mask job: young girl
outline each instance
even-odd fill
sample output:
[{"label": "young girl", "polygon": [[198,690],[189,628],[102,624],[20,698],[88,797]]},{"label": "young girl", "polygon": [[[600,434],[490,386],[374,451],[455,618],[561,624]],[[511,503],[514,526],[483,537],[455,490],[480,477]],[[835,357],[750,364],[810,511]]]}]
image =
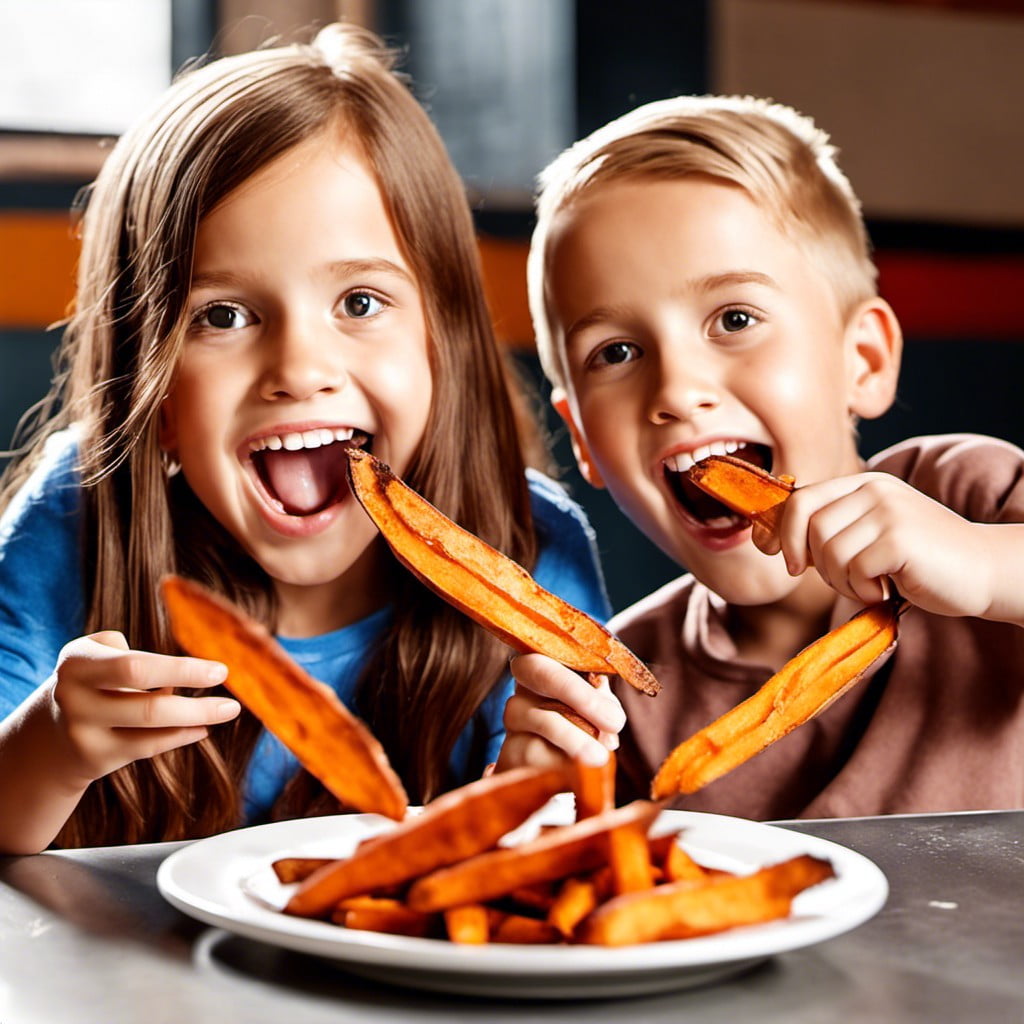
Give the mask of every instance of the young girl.
[{"label": "young girl", "polygon": [[501,711],[509,692],[507,650],[399,568],[346,486],[343,445],[368,447],[446,514],[533,570],[540,582],[599,618],[608,613],[588,526],[557,486],[523,469],[514,416],[480,287],[474,231],[460,181],[431,125],[372,35],[336,24],[312,41],[220,60],[179,77],[160,105],[113,148],[87,202],[76,308],[68,326],[51,407],[60,406],[6,476],[0,501],[0,852],[185,838],[257,821],[332,809],[324,793],[255,719],[217,689],[225,666],[177,655],[156,591],[161,576],[175,571],[213,586],[269,625],[292,656],[338,692],[380,738],[413,800],[423,801],[482,772],[501,744]]}]

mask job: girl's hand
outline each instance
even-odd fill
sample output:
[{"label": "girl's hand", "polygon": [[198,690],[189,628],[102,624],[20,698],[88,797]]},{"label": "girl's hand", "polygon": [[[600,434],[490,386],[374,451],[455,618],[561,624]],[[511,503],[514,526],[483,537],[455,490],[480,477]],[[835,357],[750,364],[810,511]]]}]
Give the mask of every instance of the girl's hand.
[{"label": "girl's hand", "polygon": [[[594,687],[584,678],[553,659],[537,654],[528,654],[513,658],[510,665],[516,684],[515,692],[506,705],[504,716],[506,735],[498,757],[497,771],[526,765],[545,766],[557,763],[567,757],[598,765],[607,763],[609,751],[618,748],[618,734],[625,723],[625,714],[618,700],[611,691],[606,676],[599,687]],[[598,732],[596,740],[550,707],[552,701],[560,702],[594,725]]]},{"label": "girl's hand", "polygon": [[130,650],[122,633],[109,631],[73,640],[62,649],[50,688],[51,713],[59,736],[63,740],[67,767],[85,785],[139,758],[147,758],[206,737],[209,725],[230,721],[241,712],[237,701],[222,697],[192,697],[173,694],[172,688],[208,688],[224,682],[227,667],[216,662]]},{"label": "girl's hand", "polygon": [[900,592],[911,603],[936,614],[956,616],[985,616],[994,600],[994,577],[998,572],[998,547],[992,548],[989,526],[972,523],[890,474],[864,473],[801,487],[788,498],[776,534],[755,528],[754,543],[768,555],[782,551],[789,573],[796,577],[812,565],[827,583],[841,594],[868,605],[888,597],[885,577],[890,577]]}]

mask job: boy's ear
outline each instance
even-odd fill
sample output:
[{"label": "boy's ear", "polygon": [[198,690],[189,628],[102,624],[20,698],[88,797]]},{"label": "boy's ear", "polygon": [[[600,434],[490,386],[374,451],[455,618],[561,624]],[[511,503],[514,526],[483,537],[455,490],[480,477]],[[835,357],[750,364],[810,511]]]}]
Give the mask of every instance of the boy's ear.
[{"label": "boy's ear", "polygon": [[889,409],[895,398],[902,352],[902,331],[898,320],[890,305],[883,299],[876,297],[862,303],[851,317],[846,331],[848,378],[848,402],[850,412],[862,418],[871,419],[881,416]]},{"label": "boy's ear", "polygon": [[575,419],[571,405],[564,389],[556,387],[552,389],[551,400],[552,404],[569,429],[573,451],[582,476],[592,486],[599,489],[604,489],[604,482],[592,459],[589,448]]}]

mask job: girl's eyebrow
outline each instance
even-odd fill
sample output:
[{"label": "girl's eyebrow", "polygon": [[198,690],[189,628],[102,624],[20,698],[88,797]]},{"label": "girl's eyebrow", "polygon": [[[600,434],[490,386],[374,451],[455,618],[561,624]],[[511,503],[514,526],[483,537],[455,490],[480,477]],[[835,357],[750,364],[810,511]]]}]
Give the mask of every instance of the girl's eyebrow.
[{"label": "girl's eyebrow", "polygon": [[325,274],[333,277],[355,275],[367,273],[383,273],[399,276],[414,284],[411,274],[406,269],[390,260],[376,257],[372,258],[344,259],[331,262],[324,269]]},{"label": "girl's eyebrow", "polygon": [[[322,276],[332,278],[372,273],[396,275],[414,285],[413,277],[406,269],[392,261],[382,258],[360,258],[333,261],[324,265],[320,272]],[[231,287],[239,284],[240,276],[230,271],[213,270],[195,273],[191,281],[191,290],[210,288]]]}]

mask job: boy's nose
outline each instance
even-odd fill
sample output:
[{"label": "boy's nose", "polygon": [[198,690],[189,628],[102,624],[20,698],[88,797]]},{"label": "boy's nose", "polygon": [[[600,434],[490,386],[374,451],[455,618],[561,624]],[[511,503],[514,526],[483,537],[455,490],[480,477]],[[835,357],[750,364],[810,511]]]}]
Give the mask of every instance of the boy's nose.
[{"label": "boy's nose", "polygon": [[648,417],[651,422],[657,425],[673,422],[690,421],[717,407],[721,400],[719,389],[710,381],[701,375],[682,367],[677,366],[669,370],[662,368],[652,392],[649,404]]},{"label": "boy's nose", "polygon": [[348,378],[347,368],[342,356],[340,340],[327,329],[318,329],[316,325],[294,323],[283,326],[273,339],[268,339],[266,362],[260,383],[260,395],[269,400],[286,398],[302,400],[321,392],[330,392],[342,389]]}]

